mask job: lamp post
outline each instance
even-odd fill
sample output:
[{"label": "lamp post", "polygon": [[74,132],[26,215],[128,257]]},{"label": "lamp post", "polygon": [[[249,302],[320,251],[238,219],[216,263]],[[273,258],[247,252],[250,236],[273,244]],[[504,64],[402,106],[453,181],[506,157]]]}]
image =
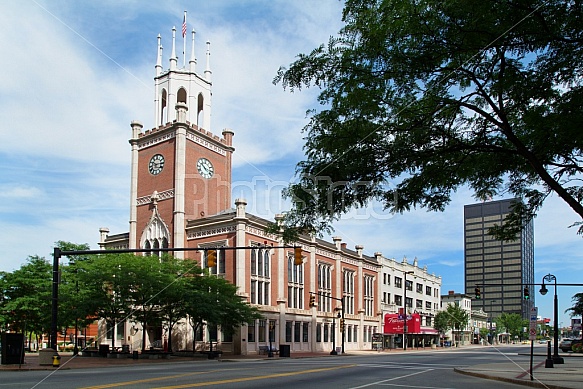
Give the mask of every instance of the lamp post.
[{"label": "lamp post", "polygon": [[404,309],[404,313],[403,318],[404,322],[403,331],[403,347],[405,351],[407,348],[407,316],[408,318],[407,309],[407,274],[414,274],[414,272],[412,271],[403,271],[404,275],[404,303],[403,301]]},{"label": "lamp post", "polygon": [[333,348],[331,352],[330,351],[330,355],[337,355],[337,353],[335,343],[335,335],[336,331],[335,326],[335,322],[336,316],[340,317],[340,313],[336,314],[338,315],[334,314],[332,316],[333,320],[332,325],[332,338]]},{"label": "lamp post", "polygon": [[489,311],[490,319],[490,341],[491,345],[495,344],[494,343],[493,332],[492,334],[493,326],[493,312],[492,304],[495,302],[497,302],[497,300],[490,300],[490,313]]},{"label": "lamp post", "polygon": [[554,282],[554,351],[552,359],[554,364],[564,364],[564,359],[558,355],[558,330],[559,332],[558,324],[558,306],[557,285],[557,281],[555,276],[550,273],[543,277],[540,293],[544,296],[548,291],[545,284],[545,281],[550,282]]},{"label": "lamp post", "polygon": [[273,350],[272,345],[273,331],[275,327],[275,321],[271,320],[269,320],[269,348],[268,357],[273,357]]}]

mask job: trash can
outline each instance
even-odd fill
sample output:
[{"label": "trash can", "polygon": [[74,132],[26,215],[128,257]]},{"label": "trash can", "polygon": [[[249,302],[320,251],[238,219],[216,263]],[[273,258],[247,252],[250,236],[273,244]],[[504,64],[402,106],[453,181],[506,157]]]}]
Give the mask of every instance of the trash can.
[{"label": "trash can", "polygon": [[279,353],[280,357],[290,357],[290,345],[283,345],[283,344],[279,346],[280,348],[280,349]]},{"label": "trash can", "polygon": [[0,346],[1,352],[1,363],[5,365],[6,364],[24,364],[24,335],[21,333],[2,333],[1,336]]},{"label": "trash can", "polygon": [[124,345],[122,345],[122,347],[121,352],[124,353],[129,353],[130,351],[130,345],[126,344]]},{"label": "trash can", "polygon": [[60,365],[60,361],[61,357],[57,354],[54,354],[52,358],[52,366],[55,367],[59,367]]},{"label": "trash can", "polygon": [[138,351],[136,350],[134,350],[132,354],[132,359],[137,360],[138,358]]},{"label": "trash can", "polygon": [[109,353],[109,345],[107,344],[100,344],[99,347],[99,355],[102,357],[107,357],[107,356]]}]

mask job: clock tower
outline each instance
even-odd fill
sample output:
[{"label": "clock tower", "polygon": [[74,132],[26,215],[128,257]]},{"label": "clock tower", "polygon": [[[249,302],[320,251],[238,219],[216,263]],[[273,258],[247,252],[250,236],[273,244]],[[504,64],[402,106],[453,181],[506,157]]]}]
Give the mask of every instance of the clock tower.
[{"label": "clock tower", "polygon": [[[129,248],[145,248],[186,247],[186,221],[213,215],[230,208],[232,143],[233,131],[224,129],[221,137],[210,133],[211,99],[210,42],[206,43],[206,65],[203,75],[197,74],[194,44],[195,33],[193,29],[190,61],[179,69],[175,48],[176,28],[172,33],[172,51],[169,61],[169,69],[163,71],[161,38],[159,34],[155,82],[155,125],[153,129],[144,132],[142,124],[136,121],[132,122],[131,153],[131,194]],[[175,257],[183,257],[185,252],[174,252]]]}]

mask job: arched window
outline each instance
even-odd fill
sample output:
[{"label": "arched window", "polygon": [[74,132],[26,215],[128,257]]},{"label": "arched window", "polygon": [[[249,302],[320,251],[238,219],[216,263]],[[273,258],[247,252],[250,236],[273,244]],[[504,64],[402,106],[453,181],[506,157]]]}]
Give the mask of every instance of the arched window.
[{"label": "arched window", "polygon": [[[156,209],[155,209],[149,222],[144,231],[140,240],[140,246],[146,249],[150,249],[169,248],[169,230]],[[158,256],[161,256],[162,252],[160,250],[153,253]]]},{"label": "arched window", "polygon": [[266,248],[257,247],[251,249],[251,286],[250,301],[252,304],[265,305],[270,305],[270,291],[271,287],[269,270],[271,257],[270,250]]},{"label": "arched window", "polygon": [[185,89],[184,88],[180,88],[178,91],[177,96],[177,102],[187,104],[187,93]]},{"label": "arched window", "polygon": [[202,94],[198,94],[197,109],[197,123],[196,123],[199,128],[204,128],[204,117],[203,113],[204,107],[204,98]]},{"label": "arched window", "polygon": [[168,105],[167,98],[167,90],[163,89],[161,94],[161,98],[160,123],[157,125],[161,125],[167,122],[167,103]]}]

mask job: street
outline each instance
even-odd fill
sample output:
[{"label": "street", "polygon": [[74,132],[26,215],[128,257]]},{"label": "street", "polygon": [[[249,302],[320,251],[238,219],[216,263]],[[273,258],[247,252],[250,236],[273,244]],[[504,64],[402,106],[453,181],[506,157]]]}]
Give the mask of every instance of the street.
[{"label": "street", "polygon": [[[439,351],[414,351],[406,353],[393,352],[375,353],[357,353],[353,355],[291,359],[222,361],[211,360],[170,362],[161,364],[134,366],[117,366],[88,369],[63,369],[52,371],[7,371],[2,373],[0,388],[130,388],[186,388],[203,387],[226,388],[256,388],[264,386],[282,388],[351,388],[409,387],[422,388],[490,388],[495,384],[498,389],[521,387],[516,385],[477,378],[455,373],[452,368],[478,364],[528,360],[528,355],[518,355],[518,352],[527,354],[530,346],[518,345],[498,348],[472,347]],[[534,352],[543,353],[546,347],[537,345]],[[545,357],[537,356],[534,363],[540,362]]]}]

